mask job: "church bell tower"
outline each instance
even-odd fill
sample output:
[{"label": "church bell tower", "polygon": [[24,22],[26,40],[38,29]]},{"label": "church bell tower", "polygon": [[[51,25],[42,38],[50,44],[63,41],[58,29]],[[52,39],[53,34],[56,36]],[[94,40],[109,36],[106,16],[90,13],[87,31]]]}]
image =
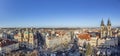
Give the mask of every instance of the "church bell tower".
[{"label": "church bell tower", "polygon": [[111,23],[110,19],[108,19],[107,26],[107,35],[110,37],[112,37],[111,25]]},{"label": "church bell tower", "polygon": [[108,25],[105,25],[103,19],[102,19],[100,27],[102,28],[100,30],[101,32],[100,31],[101,35],[100,34],[101,38],[102,38],[106,37],[104,38],[108,37],[112,37],[112,32],[111,27],[111,23],[110,19],[108,19],[107,24]]},{"label": "church bell tower", "polygon": [[100,27],[101,27],[100,32],[101,30],[101,39],[103,37],[104,33],[105,26],[104,23],[103,19],[102,19]]}]

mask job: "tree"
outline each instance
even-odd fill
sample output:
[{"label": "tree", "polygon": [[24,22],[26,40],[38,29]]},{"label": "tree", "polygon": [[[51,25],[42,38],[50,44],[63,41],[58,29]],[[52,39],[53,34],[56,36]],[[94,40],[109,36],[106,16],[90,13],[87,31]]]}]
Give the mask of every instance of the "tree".
[{"label": "tree", "polygon": [[32,51],[30,56],[38,56],[38,52],[39,51],[35,50],[33,52]]},{"label": "tree", "polygon": [[21,52],[19,56],[25,56],[25,53],[23,52]]},{"label": "tree", "polygon": [[85,52],[86,56],[93,54],[92,53],[92,48],[90,44],[88,43],[86,50],[86,54]]},{"label": "tree", "polygon": [[83,44],[83,48],[86,48],[87,45],[85,41]]}]

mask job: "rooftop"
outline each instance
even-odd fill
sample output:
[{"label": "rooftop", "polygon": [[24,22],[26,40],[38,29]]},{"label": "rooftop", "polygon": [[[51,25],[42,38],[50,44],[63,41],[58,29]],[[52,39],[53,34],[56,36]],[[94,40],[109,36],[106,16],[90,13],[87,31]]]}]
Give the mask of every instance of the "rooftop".
[{"label": "rooftop", "polygon": [[78,38],[83,39],[90,40],[90,34],[86,33],[82,34],[78,34]]},{"label": "rooftop", "polygon": [[9,40],[1,39],[0,37],[0,47],[4,47],[12,44],[17,43],[17,42]]}]

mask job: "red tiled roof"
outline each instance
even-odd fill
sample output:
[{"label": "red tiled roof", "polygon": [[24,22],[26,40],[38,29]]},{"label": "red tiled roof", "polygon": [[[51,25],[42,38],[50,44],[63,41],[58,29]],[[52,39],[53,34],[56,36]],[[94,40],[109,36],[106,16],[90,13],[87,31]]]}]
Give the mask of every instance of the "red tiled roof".
[{"label": "red tiled roof", "polygon": [[90,40],[90,34],[78,34],[78,38],[83,39]]}]

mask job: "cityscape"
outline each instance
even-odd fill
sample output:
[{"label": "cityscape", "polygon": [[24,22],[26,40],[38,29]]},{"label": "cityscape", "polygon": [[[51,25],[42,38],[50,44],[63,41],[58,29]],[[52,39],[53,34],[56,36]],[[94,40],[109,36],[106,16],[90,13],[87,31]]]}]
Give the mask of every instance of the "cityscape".
[{"label": "cityscape", "polygon": [[120,56],[120,18],[120,1],[118,0],[70,0],[0,0],[0,56]]},{"label": "cityscape", "polygon": [[0,56],[119,56],[120,54],[120,28],[118,27],[114,28],[112,27],[112,23],[109,18],[106,25],[104,24],[104,20],[101,20],[101,23],[99,28],[1,28],[0,31]]}]

